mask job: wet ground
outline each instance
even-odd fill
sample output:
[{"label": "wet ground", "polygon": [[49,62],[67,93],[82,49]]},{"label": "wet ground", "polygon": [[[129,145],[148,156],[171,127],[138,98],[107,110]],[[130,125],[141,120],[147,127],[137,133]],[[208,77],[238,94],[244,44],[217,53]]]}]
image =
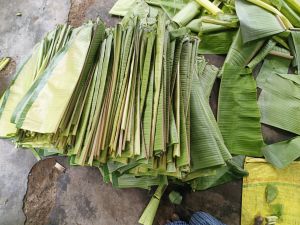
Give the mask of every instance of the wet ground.
[{"label": "wet ground", "polygon": [[[118,190],[112,188],[110,184],[104,184],[97,168],[85,167],[70,167],[65,157],[50,158],[37,162],[29,150],[16,150],[8,140],[0,140],[0,225],[19,225],[23,224],[40,225],[48,224],[55,225],[130,225],[137,224],[138,219],[152,195],[152,191],[134,189]],[[0,24],[0,57],[7,56],[11,57],[12,61],[6,69],[0,73],[0,94],[7,86],[16,68],[30,53],[34,45],[47,32],[53,29],[55,24],[68,22],[74,26],[78,26],[89,19],[101,18],[110,26],[115,24],[119,18],[112,17],[107,13],[116,0],[30,0],[26,1],[20,0],[0,1],[0,19],[5,22]],[[183,196],[183,202],[179,207],[170,203],[166,195],[162,200],[154,223],[162,225],[175,213],[187,221],[192,212],[200,210],[208,212],[220,219],[228,225],[240,225],[241,181],[237,181],[201,192],[192,192],[188,187],[175,187]],[[271,142],[278,138],[278,132],[266,127],[266,139]],[[212,97],[211,107],[216,110],[217,104],[216,100],[218,86],[216,82]],[[224,57],[207,57],[212,64],[220,66]],[[59,171],[54,165],[58,162],[66,168],[65,172]],[[16,16],[16,12],[21,12],[23,16]]]}]

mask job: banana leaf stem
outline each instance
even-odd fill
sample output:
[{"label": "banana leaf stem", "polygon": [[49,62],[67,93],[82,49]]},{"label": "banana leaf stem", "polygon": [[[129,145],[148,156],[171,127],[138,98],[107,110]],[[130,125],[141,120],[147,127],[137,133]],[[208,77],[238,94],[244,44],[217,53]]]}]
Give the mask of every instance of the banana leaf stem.
[{"label": "banana leaf stem", "polygon": [[294,10],[299,13],[300,13],[300,2],[297,0],[285,0],[286,3]]},{"label": "banana leaf stem", "polygon": [[208,0],[195,0],[197,3],[203,7],[209,12],[214,15],[217,15],[218,13],[222,13],[224,12],[220,9],[218,7]]},{"label": "banana leaf stem", "polygon": [[273,50],[272,50],[268,53],[271,55],[282,57],[288,59],[293,59],[293,56],[286,53],[281,52]]}]

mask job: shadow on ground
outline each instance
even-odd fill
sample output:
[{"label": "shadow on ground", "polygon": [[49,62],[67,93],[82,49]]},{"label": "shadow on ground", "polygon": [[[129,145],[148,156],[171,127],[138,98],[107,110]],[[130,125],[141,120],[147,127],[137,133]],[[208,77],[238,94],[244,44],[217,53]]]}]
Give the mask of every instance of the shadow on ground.
[{"label": "shadow on ground", "polygon": [[[115,189],[109,184],[104,183],[98,169],[93,167],[87,167],[69,166],[66,157],[57,157],[41,160],[31,170],[28,180],[28,186],[26,195],[24,199],[24,211],[26,218],[26,225],[42,225],[46,224],[51,225],[79,224],[83,225],[87,224],[104,225],[128,225],[136,224],[141,214],[151,197],[153,193],[150,191],[138,189]],[[193,212],[201,210],[212,214],[227,224],[234,225],[238,225],[240,220],[241,182],[234,182],[200,192],[193,192],[186,186],[176,186],[170,185],[165,194],[161,202],[154,224],[163,225],[176,214],[182,219],[188,221]],[[182,204],[178,206],[171,203],[168,199],[168,193],[173,190],[178,190],[183,196],[183,200]],[[66,168],[65,172],[59,171],[54,165],[58,162]]]}]

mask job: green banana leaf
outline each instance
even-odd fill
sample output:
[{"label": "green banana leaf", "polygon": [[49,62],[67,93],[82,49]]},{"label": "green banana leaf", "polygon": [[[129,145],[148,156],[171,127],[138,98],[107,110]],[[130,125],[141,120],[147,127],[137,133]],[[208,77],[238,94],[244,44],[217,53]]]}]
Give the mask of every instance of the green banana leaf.
[{"label": "green banana leaf", "polygon": [[[189,3],[189,0],[145,0],[145,2],[149,4],[149,5],[161,7],[168,16],[169,18],[173,18],[177,13]],[[132,10],[139,1],[135,0],[129,0],[131,1],[123,0],[118,0],[109,12],[110,14],[118,16],[126,16],[128,12]]]},{"label": "green banana leaf", "polygon": [[11,123],[11,119],[13,112],[19,103],[36,79],[40,77],[51,60],[64,49],[65,46],[68,42],[73,29],[67,25],[62,26],[60,25],[53,31],[48,33],[44,39],[40,43],[35,46],[32,54],[23,64],[18,70],[14,77],[8,90],[5,92],[0,101],[0,137],[14,137],[17,130],[15,124]]},{"label": "green banana leaf", "polygon": [[284,27],[281,24],[275,15],[258,6],[248,2],[245,0],[235,0],[236,12],[240,22],[240,27],[242,34],[243,43],[267,37],[285,31]]},{"label": "green banana leaf", "polygon": [[162,184],[158,186],[154,194],[146,208],[143,213],[139,220],[139,223],[145,225],[152,225],[158,208],[160,201],[166,188],[166,184]]},{"label": "green banana leaf", "polygon": [[200,13],[200,5],[194,1],[191,1],[185,5],[172,19],[175,22],[181,27],[186,25]]},{"label": "green banana leaf", "polygon": [[265,41],[263,40],[256,41],[245,43],[243,43],[243,42],[241,30],[240,28],[234,38],[227,55],[223,66],[221,72],[226,68],[226,65],[230,65],[242,68],[246,67],[251,60],[257,53],[261,48],[263,45]]},{"label": "green banana leaf", "polygon": [[118,0],[114,5],[108,13],[116,16],[125,16],[134,6],[137,2],[137,0]]},{"label": "green banana leaf", "polygon": [[258,87],[262,89],[264,89],[265,83],[266,85],[266,80],[270,77],[277,74],[277,73],[284,74],[288,72],[291,61],[292,60],[288,59],[277,56],[268,55],[264,60],[263,64],[257,76],[256,81]]},{"label": "green banana leaf", "polygon": [[280,11],[291,23],[293,25],[297,27],[299,27],[300,18],[298,14],[297,15],[297,11],[293,11],[298,9],[294,8],[285,1],[279,0],[281,1],[275,0],[270,0],[272,1],[266,0],[264,0],[264,2],[270,5],[272,5]]},{"label": "green banana leaf", "polygon": [[251,60],[255,54],[262,45],[264,41],[257,41],[244,44],[242,42],[241,32],[239,30],[231,46],[221,71],[222,78],[220,87],[219,96],[217,121],[227,147],[232,154],[237,154],[253,156],[261,156],[261,148],[264,144],[262,138],[260,121],[260,114],[256,100],[257,98],[255,81],[252,75],[251,69],[245,67]]},{"label": "green banana leaf", "polygon": [[261,116],[261,122],[272,126],[277,127],[300,135],[300,130],[298,124],[298,107],[299,101],[300,81],[299,77],[292,74],[275,74],[271,77],[267,78],[264,86],[259,98],[258,102],[260,106]]},{"label": "green banana leaf", "polygon": [[181,10],[191,1],[189,0],[146,0],[147,3],[151,5],[158,6],[160,6],[168,16],[171,19]]},{"label": "green banana leaf", "polygon": [[[45,71],[33,85],[21,101],[18,106],[13,117],[13,121],[15,122],[17,127],[25,130],[29,130],[41,133],[55,133],[58,127],[64,112],[68,105],[70,99],[78,80],[85,61],[85,57],[88,51],[91,39],[93,24],[89,23],[73,31],[73,37],[67,48],[69,50],[59,53]],[[47,96],[53,96],[52,98],[48,98]],[[47,124],[42,122],[47,120]]]},{"label": "green banana leaf", "polygon": [[292,35],[293,43],[295,51],[295,55],[294,55],[297,68],[298,72],[299,75],[300,71],[300,31],[292,31]]},{"label": "green banana leaf", "polygon": [[213,187],[235,180],[243,178],[243,177],[248,175],[248,172],[242,169],[244,162],[245,156],[236,156],[231,159],[231,160],[227,162],[227,166],[222,166],[215,169],[215,173],[213,175],[203,176],[202,176],[191,181],[190,182],[192,189],[195,191],[205,190],[209,188]]},{"label": "green banana leaf", "polygon": [[280,9],[279,8],[280,13],[281,11],[291,23],[293,25],[296,27],[300,27],[300,17],[299,12],[295,11],[296,10],[300,11],[298,10],[300,9],[294,9],[287,4],[286,1],[282,1],[282,5]]},{"label": "green banana leaf", "polygon": [[256,100],[256,84],[251,72],[249,70],[238,67],[225,64],[224,70],[222,76],[219,99],[218,116],[218,123],[226,145],[232,154],[239,154],[253,156],[261,156],[261,148],[263,145],[263,141],[261,131],[261,126],[259,122],[260,118],[260,114]]},{"label": "green banana leaf", "polygon": [[[201,169],[225,164],[225,161],[231,158],[230,154],[224,143],[223,139],[219,130],[213,114],[209,105],[209,101],[208,97],[205,93],[206,88],[211,89],[212,82],[206,78],[210,75],[215,78],[217,73],[213,71],[206,72],[202,71],[203,72],[194,77],[192,84],[191,99],[190,103],[191,107],[191,172]],[[198,67],[203,67],[203,65],[198,65]],[[206,62],[203,59],[202,64]]]},{"label": "green banana leaf", "polygon": [[171,203],[176,205],[180,205],[182,201],[182,196],[179,192],[173,191],[171,192],[170,192],[168,196]]},{"label": "green banana leaf", "polygon": [[199,45],[198,54],[227,54],[229,50],[234,38],[236,34],[236,30],[229,30],[227,31],[214,33],[204,34],[200,34],[199,36],[201,40]]},{"label": "green banana leaf", "polygon": [[281,169],[285,168],[295,160],[300,157],[300,149],[299,151],[300,145],[300,137],[297,137],[292,139],[276,143],[266,146],[262,149],[265,159],[270,163],[277,168]]},{"label": "green banana leaf", "polygon": [[299,13],[300,13],[300,2],[297,0],[286,0],[286,3],[294,10]]},{"label": "green banana leaf", "polygon": [[32,56],[19,68],[13,80],[9,89],[5,92],[0,101],[1,105],[0,112],[0,137],[7,137],[14,136],[17,130],[14,124],[10,122],[11,114],[12,116],[13,111],[18,103],[25,94],[32,84],[34,80],[35,76],[32,72],[38,58],[38,51],[40,44],[37,44],[34,49]]},{"label": "green banana leaf", "polygon": [[274,48],[276,44],[276,42],[272,40],[269,40],[259,52],[248,64],[248,65],[246,66],[252,70],[270,53]]}]

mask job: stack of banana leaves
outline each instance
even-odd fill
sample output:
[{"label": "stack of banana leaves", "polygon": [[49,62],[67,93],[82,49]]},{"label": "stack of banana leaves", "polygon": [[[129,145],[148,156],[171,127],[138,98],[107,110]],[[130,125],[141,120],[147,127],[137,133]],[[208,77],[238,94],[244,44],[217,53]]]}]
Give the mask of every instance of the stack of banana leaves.
[{"label": "stack of banana leaves", "polygon": [[[102,21],[88,22],[77,28],[66,25],[60,25],[35,46],[31,55],[17,71],[10,86],[0,100],[0,137],[13,140],[17,146],[31,149],[37,157],[58,154],[68,156],[71,165],[94,166],[99,167],[105,182],[111,182],[115,188],[128,188],[135,187],[148,189],[154,186],[158,187],[139,222],[143,224],[152,224],[159,202],[169,181],[187,183],[195,190],[202,190],[248,175],[242,168],[244,156],[264,157],[277,167],[283,168],[300,156],[300,137],[269,145],[264,144],[261,129],[261,122],[300,135],[298,117],[300,81],[296,75],[300,70],[300,13],[300,0],[230,0],[226,1],[190,0],[119,0],[111,10],[112,14],[124,16],[123,20],[113,28],[106,27]],[[221,79],[216,120],[210,106],[210,94],[216,79]],[[228,54],[220,69],[206,61],[203,54]],[[257,86],[262,90],[257,102]]]}]

